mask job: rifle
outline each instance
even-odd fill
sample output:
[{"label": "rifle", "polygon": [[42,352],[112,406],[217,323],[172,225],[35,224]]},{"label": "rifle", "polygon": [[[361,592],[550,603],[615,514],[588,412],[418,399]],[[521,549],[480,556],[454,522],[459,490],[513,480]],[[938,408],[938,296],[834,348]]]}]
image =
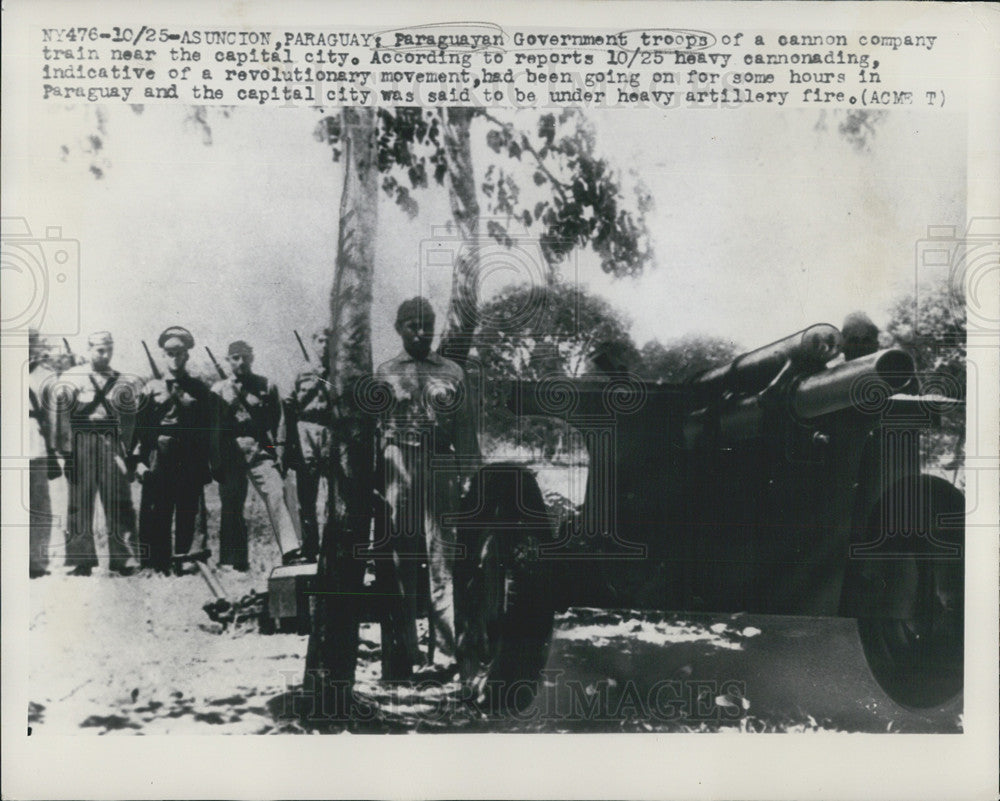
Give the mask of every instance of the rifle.
[{"label": "rifle", "polygon": [[141,341],[141,342],[146,354],[151,368],[154,379],[161,380],[163,376],[156,363],[145,341]]},{"label": "rifle", "polygon": [[[250,419],[260,430],[266,448],[273,453],[275,452],[275,446],[273,438],[270,431],[266,427],[259,424],[255,416],[244,398],[241,390],[238,386],[234,386],[236,398],[239,403]],[[208,346],[204,346],[209,357],[216,369],[218,374],[222,380],[227,380],[228,377],[223,369]]]},{"label": "rifle", "polygon": [[220,379],[225,380],[227,379],[227,375],[214,356],[212,352],[208,346],[205,346],[206,351],[212,363],[215,367],[220,378]]},{"label": "rifle", "polygon": [[294,334],[299,346],[303,356],[306,362],[311,362],[308,352],[297,330],[293,330],[293,334]]},{"label": "rifle", "polygon": [[[306,362],[311,365],[312,361],[300,335],[297,330],[293,330],[302,354]],[[320,379],[328,387],[332,387],[331,382],[323,376],[327,375],[328,368],[324,363],[324,357],[321,357],[319,367],[320,375]]]}]

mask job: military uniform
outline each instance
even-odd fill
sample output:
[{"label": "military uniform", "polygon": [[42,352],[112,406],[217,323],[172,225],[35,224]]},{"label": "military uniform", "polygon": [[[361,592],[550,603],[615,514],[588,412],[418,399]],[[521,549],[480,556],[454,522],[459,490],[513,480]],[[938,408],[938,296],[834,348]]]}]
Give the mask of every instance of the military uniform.
[{"label": "military uniform", "polygon": [[[134,425],[136,388],[109,366],[103,371],[95,370],[92,364],[74,366],[61,375],[59,385],[59,445],[65,458],[69,500],[65,563],[79,574],[86,574],[98,564],[93,531],[94,501],[99,492],[107,522],[110,569],[126,573],[135,566],[134,545],[136,521],[130,493],[130,478],[126,462],[127,450]],[[110,334],[91,335],[90,344],[111,344]]]},{"label": "military uniform", "polygon": [[319,537],[317,506],[319,479],[327,475],[331,456],[331,403],[329,383],[324,372],[313,368],[299,373],[286,400],[288,439],[289,465],[295,469],[304,554],[312,559],[318,553]]},{"label": "military uniform", "polygon": [[[148,382],[141,393],[133,456],[134,463],[142,469],[143,495],[139,537],[142,548],[142,564],[164,572],[169,571],[172,554],[187,554],[192,546],[203,486],[211,480],[210,465],[215,418],[213,411],[215,399],[205,383],[181,369]],[[160,346],[173,338],[190,349],[194,338],[184,329],[175,327],[166,330],[160,337]],[[172,525],[174,529],[174,544],[170,543]]]},{"label": "military uniform", "polygon": [[293,521],[284,501],[284,482],[279,467],[275,446],[283,446],[285,433],[283,409],[277,387],[265,377],[251,373],[242,377],[232,376],[213,385],[212,391],[219,399],[221,445],[219,482],[221,503],[220,564],[230,564],[241,570],[248,570],[248,541],[243,512],[249,481],[265,504],[273,531],[282,554],[298,553],[300,545]]},{"label": "military uniform", "polygon": [[419,360],[405,352],[378,367],[375,378],[392,389],[392,405],[381,421],[381,468],[390,520],[389,541],[405,609],[395,641],[402,643],[412,664],[423,662],[418,647],[416,627],[419,566],[425,554],[428,562],[430,595],[428,614],[431,644],[436,665],[450,667],[456,662],[455,624],[452,567],[457,551],[455,528],[444,524],[441,516],[457,510],[460,492],[461,457],[476,456],[477,450],[462,367],[434,352]]},{"label": "military uniform", "polygon": [[52,515],[49,481],[60,474],[55,455],[56,448],[55,439],[56,417],[52,389],[58,374],[42,359],[33,359],[30,364],[29,383],[29,574],[34,577],[44,575],[48,568]]}]

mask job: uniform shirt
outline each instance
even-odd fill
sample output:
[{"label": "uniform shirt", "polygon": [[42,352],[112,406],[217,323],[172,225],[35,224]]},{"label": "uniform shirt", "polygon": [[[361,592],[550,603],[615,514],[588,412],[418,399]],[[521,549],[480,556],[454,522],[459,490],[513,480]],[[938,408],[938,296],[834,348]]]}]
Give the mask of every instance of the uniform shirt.
[{"label": "uniform shirt", "polygon": [[134,427],[138,388],[134,381],[124,378],[117,370],[109,369],[103,373],[95,371],[91,364],[75,365],[61,374],[56,392],[59,412],[57,416],[57,438],[60,450],[67,454],[72,451],[72,431],[82,429],[117,430],[127,442],[131,438]]},{"label": "uniform shirt", "polygon": [[53,393],[53,387],[58,377],[57,373],[45,362],[35,362],[30,368],[28,385],[29,391],[29,459],[46,458],[55,447],[56,414]]},{"label": "uniform shirt", "polygon": [[404,351],[397,357],[380,365],[376,373],[376,379],[389,385],[392,391],[393,403],[382,419],[383,443],[410,446],[431,446],[437,454],[454,453],[464,455],[477,455],[477,446],[463,370],[458,364],[433,352],[425,359],[415,359]]},{"label": "uniform shirt", "polygon": [[317,370],[307,370],[299,373],[295,380],[293,387],[287,398],[290,407],[295,411],[296,421],[329,425],[332,405],[330,394],[330,386],[325,374]]},{"label": "uniform shirt", "polygon": [[284,415],[279,393],[275,384],[265,377],[252,373],[240,380],[233,376],[215,383],[211,391],[221,399],[220,410],[220,428],[235,440],[247,458],[260,452],[275,455],[268,445],[284,445],[285,435]]},{"label": "uniform shirt", "polygon": [[299,373],[286,400],[290,418],[294,422],[298,448],[303,461],[309,463],[327,460],[330,454],[332,411],[331,387],[324,373],[318,370],[310,369]]},{"label": "uniform shirt", "polygon": [[213,433],[212,397],[208,386],[200,380],[185,373],[178,375],[168,373],[165,378],[151,380],[144,387],[140,395],[138,422],[136,428],[137,441],[133,452],[139,461],[149,465],[149,457],[158,437],[167,436],[203,443],[206,453]]}]

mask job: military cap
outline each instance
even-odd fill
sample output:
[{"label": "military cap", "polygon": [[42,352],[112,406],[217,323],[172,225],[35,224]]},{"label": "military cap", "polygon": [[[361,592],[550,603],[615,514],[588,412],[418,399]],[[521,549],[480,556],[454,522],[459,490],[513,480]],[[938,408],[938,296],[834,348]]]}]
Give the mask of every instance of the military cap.
[{"label": "military cap", "polygon": [[107,331],[98,331],[89,334],[87,340],[88,346],[113,345],[113,339],[111,333]]},{"label": "military cap", "polygon": [[403,302],[398,309],[396,319],[396,326],[400,325],[406,320],[416,318],[428,323],[436,318],[433,308],[428,300],[423,297],[417,296]]},{"label": "military cap", "polygon": [[233,342],[229,345],[227,355],[232,356],[238,355],[241,356],[253,356],[253,349],[246,341],[238,340]]},{"label": "military cap", "polygon": [[166,348],[168,343],[176,339],[180,345],[189,350],[194,347],[194,339],[192,334],[185,328],[178,326],[171,326],[164,330],[160,335],[158,339],[158,344],[160,348]]}]

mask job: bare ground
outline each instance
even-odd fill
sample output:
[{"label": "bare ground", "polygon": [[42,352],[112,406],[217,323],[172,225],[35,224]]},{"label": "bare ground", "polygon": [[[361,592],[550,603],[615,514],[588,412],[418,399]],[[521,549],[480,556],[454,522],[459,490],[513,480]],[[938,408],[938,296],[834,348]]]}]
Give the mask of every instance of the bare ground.
[{"label": "bare ground", "polygon": [[[425,681],[391,688],[380,682],[380,633],[377,623],[363,622],[357,669],[357,692],[371,704],[350,729],[357,732],[584,731],[912,731],[961,732],[961,700],[939,710],[912,711],[896,706],[881,692],[864,665],[853,621],[837,619],[775,618],[744,615],[697,616],[617,610],[571,609],[559,616],[546,673],[536,702],[519,715],[491,719],[466,701],[467,694],[457,682]],[[145,572],[122,578],[99,568],[90,578],[68,576],[60,566],[58,529],[54,534],[52,574],[30,582],[30,704],[27,717],[32,734],[301,733],[317,728],[295,714],[292,702],[302,683],[307,636],[288,633],[261,635],[254,621],[225,628],[211,621],[201,607],[212,597],[199,574],[165,577]],[[218,574],[230,598],[263,591],[279,552],[264,528],[263,510],[255,498],[248,508],[251,542],[251,571],[244,574],[225,569]],[[212,487],[207,494],[213,532],[218,520],[218,497]],[[59,482],[54,482],[53,508],[60,508]],[[207,544],[215,550],[214,533]]]}]

